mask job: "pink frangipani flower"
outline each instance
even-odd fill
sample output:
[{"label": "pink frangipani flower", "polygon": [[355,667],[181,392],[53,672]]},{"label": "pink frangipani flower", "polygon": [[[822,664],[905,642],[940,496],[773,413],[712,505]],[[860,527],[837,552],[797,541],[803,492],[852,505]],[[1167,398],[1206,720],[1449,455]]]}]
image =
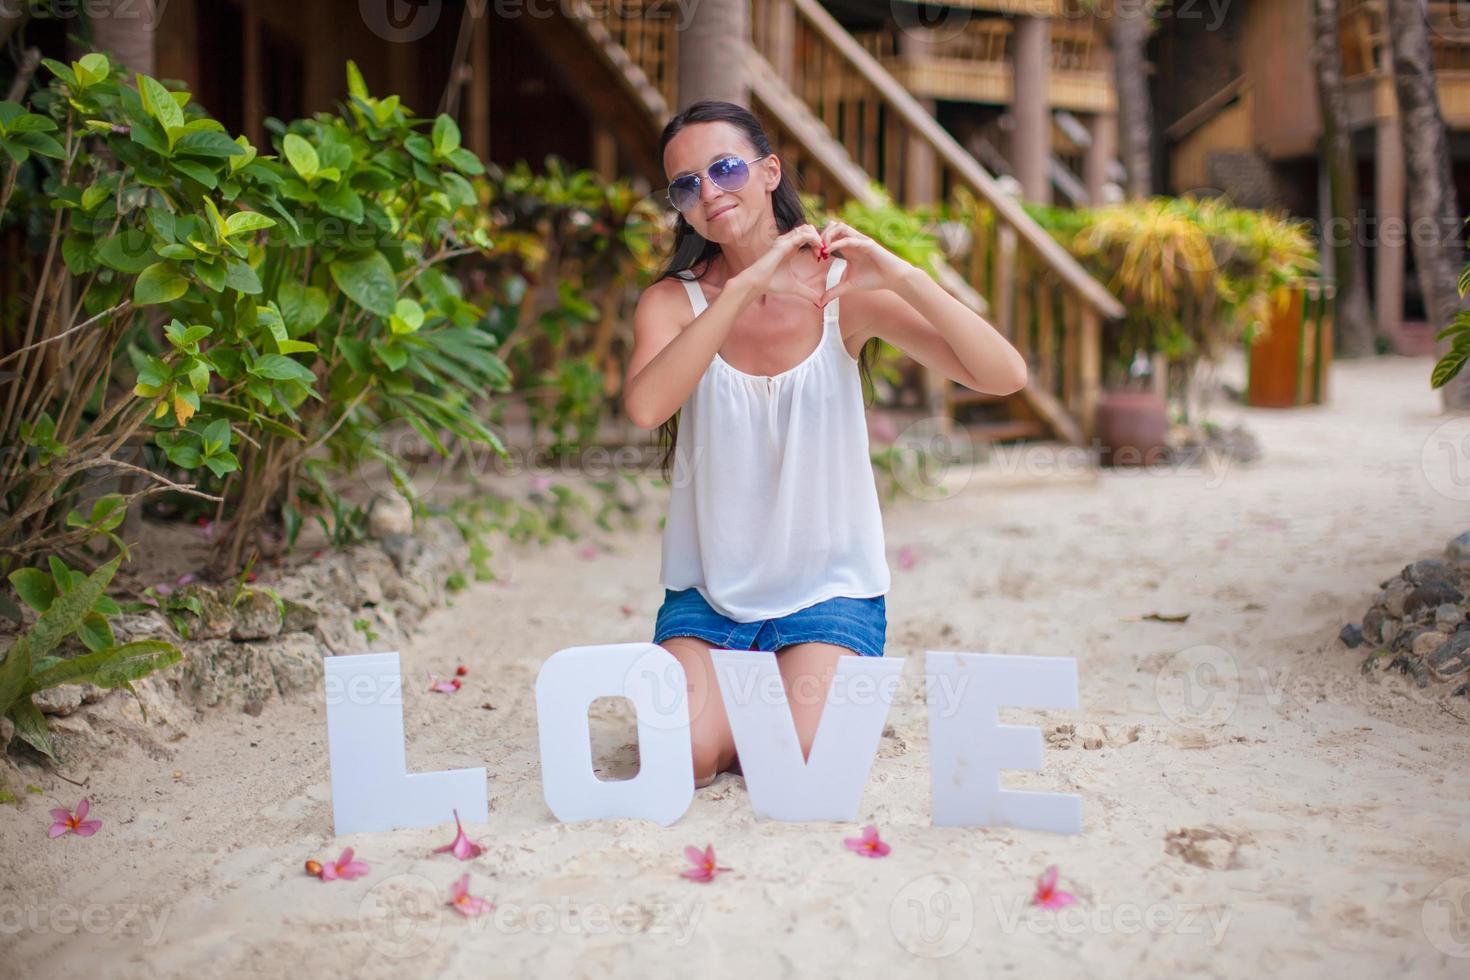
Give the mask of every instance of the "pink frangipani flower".
[{"label": "pink frangipani flower", "polygon": [[869,857],[880,857],[888,855],[891,849],[890,845],[880,839],[878,830],[875,825],[870,824],[864,828],[863,835],[857,838],[844,838],[844,845],[849,849],[861,855]]},{"label": "pink frangipani flower", "polygon": [[462,682],[457,677],[447,680],[435,680],[432,674],[426,672],[426,676],[429,678],[430,682],[428,689],[430,692],[443,693],[453,693],[459,690]]},{"label": "pink frangipani flower", "polygon": [[434,853],[452,852],[455,857],[461,860],[467,860],[480,856],[483,852],[483,846],[469,839],[464,831],[456,810],[453,811],[456,820],[457,832],[455,839],[451,844],[440,847],[434,849]]},{"label": "pink frangipani flower", "polygon": [[1058,869],[1056,865],[1051,865],[1039,877],[1037,881],[1033,904],[1050,909],[1060,909],[1076,902],[1075,896],[1068,892],[1058,890],[1056,886],[1058,875]]},{"label": "pink frangipani flower", "polygon": [[49,830],[49,837],[54,839],[69,833],[88,838],[101,827],[101,820],[85,820],[90,806],[88,798],[82,798],[77,806],[75,814],[62,807],[54,808],[49,812],[53,822]]},{"label": "pink frangipani flower", "polygon": [[365,875],[369,872],[369,867],[365,862],[354,860],[354,850],[349,847],[344,849],[339,857],[335,862],[329,861],[322,865],[319,877],[324,881],[340,879],[348,880]]},{"label": "pink frangipani flower", "polygon": [[686,846],[685,851],[686,856],[693,866],[681,872],[681,876],[694,881],[705,882],[711,881],[717,872],[733,870],[731,868],[717,865],[712,846],[708,843],[703,851],[692,845]]},{"label": "pink frangipani flower", "polygon": [[486,899],[470,895],[468,888],[469,874],[465,872],[451,887],[451,899],[449,903],[454,910],[466,918],[479,915],[495,907],[493,903]]},{"label": "pink frangipani flower", "polygon": [[911,570],[917,562],[917,554],[914,548],[909,545],[904,545],[899,549],[898,556],[898,561],[901,568],[905,570]]}]

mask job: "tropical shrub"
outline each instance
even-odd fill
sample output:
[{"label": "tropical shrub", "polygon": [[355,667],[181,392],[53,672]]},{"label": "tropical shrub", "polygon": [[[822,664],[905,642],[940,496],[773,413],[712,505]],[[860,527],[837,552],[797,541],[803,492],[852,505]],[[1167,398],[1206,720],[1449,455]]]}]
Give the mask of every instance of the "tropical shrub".
[{"label": "tropical shrub", "polygon": [[140,74],[133,85],[100,54],[67,65],[46,62],[56,80],[23,107],[0,106],[10,156],[3,221],[26,236],[28,251],[38,257],[16,289],[29,300],[19,306],[6,296],[4,329],[18,338],[11,377],[0,384],[0,435],[21,449],[0,469],[0,556],[13,567],[47,553],[72,551],[104,529],[99,523],[65,524],[75,505],[126,477],[97,515],[106,523],[139,498],[169,491],[204,498],[224,525],[216,571],[239,569],[252,550],[291,541],[310,512],[331,527],[345,510],[329,478],[374,460],[388,469],[400,491],[413,500],[413,485],[380,440],[385,423],[401,418],[442,452],[446,434],[505,450],[472,409],[477,398],[509,387],[508,371],[446,261],[490,248],[490,239],[473,222],[478,199],[470,180],[484,171],[448,116],[420,120],[395,97],[374,98],[349,63],[349,97],[342,111],[284,125],[272,120],[273,154],[229,135],[182,93]]}]

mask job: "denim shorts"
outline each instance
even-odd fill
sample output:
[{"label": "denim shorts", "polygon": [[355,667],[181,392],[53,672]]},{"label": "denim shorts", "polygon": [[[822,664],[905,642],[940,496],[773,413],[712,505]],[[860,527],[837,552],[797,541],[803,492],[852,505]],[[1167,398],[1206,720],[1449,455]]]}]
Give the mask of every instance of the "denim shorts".
[{"label": "denim shorts", "polygon": [[887,626],[885,597],[881,595],[867,598],[835,597],[819,602],[778,618],[742,623],[729,618],[714,610],[695,587],[680,590],[665,589],[664,600],[657,614],[653,639],[656,644],[671,636],[694,636],[723,649],[755,649],[773,652],[789,644],[818,641],[844,646],[861,656],[884,656]]}]

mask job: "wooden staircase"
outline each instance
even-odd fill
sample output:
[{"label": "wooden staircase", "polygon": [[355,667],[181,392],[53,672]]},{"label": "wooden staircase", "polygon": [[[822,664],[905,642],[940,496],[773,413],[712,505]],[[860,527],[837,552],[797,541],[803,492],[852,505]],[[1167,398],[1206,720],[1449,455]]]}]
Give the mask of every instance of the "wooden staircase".
[{"label": "wooden staircase", "polygon": [[[763,119],[779,154],[803,173],[804,189],[821,194],[830,207],[848,199],[876,203],[871,181],[882,183],[897,201],[920,168],[929,167],[943,192],[962,185],[985,205],[973,228],[975,245],[964,273],[940,259],[931,271],[947,290],[991,322],[1016,345],[1031,366],[1029,385],[1011,397],[979,393],[927,371],[927,410],[949,423],[958,412],[982,416],[965,430],[973,437],[997,441],[1046,435],[1080,445],[1091,433],[1099,382],[1101,321],[1123,316],[1123,306],[1050,237],[963,147],[815,0],[752,0],[753,42],[744,50],[752,110]],[[566,74],[569,88],[584,95],[601,117],[619,121],[626,141],[648,140],[637,161],[655,187],[664,181],[660,161],[645,161],[673,110],[677,36],[672,19],[630,17],[630,2],[596,11],[583,0],[567,0],[539,24],[535,36]]]}]

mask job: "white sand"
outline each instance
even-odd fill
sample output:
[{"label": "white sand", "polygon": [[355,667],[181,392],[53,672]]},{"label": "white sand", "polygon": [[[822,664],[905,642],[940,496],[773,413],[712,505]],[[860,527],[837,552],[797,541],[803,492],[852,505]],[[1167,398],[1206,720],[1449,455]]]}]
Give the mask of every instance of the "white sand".
[{"label": "white sand", "polygon": [[[613,552],[585,561],[571,544],[501,556],[511,580],[475,587],[429,620],[403,662],[412,679],[469,665],[466,687],[453,697],[411,691],[405,708],[410,769],[489,768],[490,823],[469,828],[489,849],[472,863],[428,852],[452,837],[451,827],[332,839],[323,707],[272,702],[261,716],[210,713],[183,738],[148,751],[129,743],[78,768],[104,827],[91,839],[46,840],[46,808],[82,794],[54,776],[26,773],[47,792],[0,811],[0,957],[6,976],[389,976],[656,975],[679,969],[743,976],[923,973],[942,975],[1466,976],[1470,916],[1433,899],[1463,895],[1470,873],[1466,699],[1437,703],[1399,676],[1364,676],[1336,632],[1364,611],[1378,583],[1470,525],[1470,507],[1435,490],[1419,460],[1428,435],[1444,421],[1427,383],[1429,361],[1388,360],[1335,366],[1332,407],[1278,412],[1217,408],[1222,421],[1243,414],[1262,440],[1266,459],[1250,468],[1035,478],[991,464],[951,500],[901,500],[885,512],[893,574],[888,651],[916,682],[925,648],[1077,656],[1081,671],[1081,710],[1009,714],[1049,730],[1045,771],[1007,776],[1009,785],[1083,793],[1083,835],[930,826],[925,708],[910,697],[894,708],[857,825],[779,824],[754,820],[741,780],[722,776],[672,828],[631,821],[559,825],[541,800],[532,684],[539,663],[564,645],[647,640],[657,605],[657,529],[606,539]],[[1052,862],[1082,902],[1071,910],[1034,914],[1026,908],[1035,875]],[[324,883],[302,873],[304,859],[333,857],[347,843],[373,868],[365,879]],[[704,886],[679,879],[684,844],[712,842],[731,872]],[[462,870],[499,911],[467,922],[441,905]],[[628,717],[611,711],[595,728],[614,770],[632,764]],[[871,819],[894,849],[881,860],[858,858],[840,845]],[[1137,620],[1149,612],[1191,614],[1179,625]],[[919,556],[911,571],[895,561],[903,544]]]}]

